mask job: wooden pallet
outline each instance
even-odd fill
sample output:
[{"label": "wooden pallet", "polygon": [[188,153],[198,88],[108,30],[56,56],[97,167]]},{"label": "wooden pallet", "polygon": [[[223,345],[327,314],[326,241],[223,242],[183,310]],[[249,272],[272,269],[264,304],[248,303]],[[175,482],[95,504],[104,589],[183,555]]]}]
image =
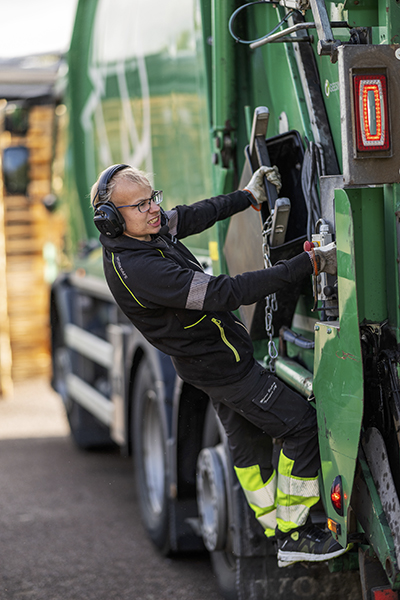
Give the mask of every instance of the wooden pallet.
[{"label": "wooden pallet", "polygon": [[12,387],[12,383],[35,376],[49,374],[50,364],[49,298],[50,284],[47,277],[48,269],[44,255],[45,244],[53,244],[57,254],[61,254],[65,226],[63,218],[57,214],[49,213],[41,201],[51,190],[51,166],[54,142],[54,106],[36,106],[31,109],[29,117],[29,127],[26,137],[1,136],[0,141],[6,140],[8,145],[26,145],[29,149],[29,182],[27,195],[8,195],[0,185],[1,210],[0,215],[0,377],[0,394],[7,395]]},{"label": "wooden pallet", "polygon": [[[0,201],[0,325],[0,395],[7,396],[11,394],[13,390],[12,371],[12,355],[10,337],[10,331],[8,309],[7,276],[6,244],[4,222],[4,203]],[[0,199],[3,195],[3,184],[0,177]]]}]

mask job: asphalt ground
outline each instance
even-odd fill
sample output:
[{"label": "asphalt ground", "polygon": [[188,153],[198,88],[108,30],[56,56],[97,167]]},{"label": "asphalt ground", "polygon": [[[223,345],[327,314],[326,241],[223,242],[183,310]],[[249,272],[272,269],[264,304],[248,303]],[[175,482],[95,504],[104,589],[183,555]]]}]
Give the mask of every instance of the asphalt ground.
[{"label": "asphalt ground", "polygon": [[83,452],[77,449],[71,440],[61,401],[45,380],[39,379],[16,385],[13,397],[0,400],[0,600],[221,600],[207,555],[181,556],[173,559],[161,557],[146,536],[139,517],[130,459],[121,457],[118,451],[98,452]]}]

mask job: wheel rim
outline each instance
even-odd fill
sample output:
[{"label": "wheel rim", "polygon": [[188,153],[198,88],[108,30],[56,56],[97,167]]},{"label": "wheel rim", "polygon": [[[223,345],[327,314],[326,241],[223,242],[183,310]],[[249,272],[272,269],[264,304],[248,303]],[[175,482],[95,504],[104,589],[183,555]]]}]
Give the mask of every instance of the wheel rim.
[{"label": "wheel rim", "polygon": [[198,504],[201,521],[201,527],[203,540],[206,547],[210,552],[222,550],[225,548],[227,533],[227,506],[225,488],[225,480],[223,468],[218,452],[219,448],[204,448],[199,455],[197,465],[197,490]]},{"label": "wheel rim", "polygon": [[143,462],[148,498],[152,511],[156,514],[160,514],[162,510],[163,506],[165,491],[165,461],[163,429],[157,402],[157,397],[154,391],[149,390],[146,394],[145,408],[143,418]]}]

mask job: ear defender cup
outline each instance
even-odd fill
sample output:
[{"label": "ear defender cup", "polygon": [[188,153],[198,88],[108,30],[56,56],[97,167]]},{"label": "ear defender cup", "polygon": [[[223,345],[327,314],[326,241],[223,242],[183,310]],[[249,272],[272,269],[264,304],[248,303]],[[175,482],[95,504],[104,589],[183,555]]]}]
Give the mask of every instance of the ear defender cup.
[{"label": "ear defender cup", "polygon": [[103,234],[110,238],[115,238],[123,234],[126,226],[124,218],[112,202],[107,202],[95,207],[94,223],[98,230]]},{"label": "ear defender cup", "polygon": [[[94,210],[94,224],[100,232],[108,237],[113,238],[120,236],[125,230],[125,221],[122,215],[111,201],[105,200],[107,192],[107,186],[114,175],[121,170],[129,167],[129,165],[123,164],[117,164],[109,167],[102,175],[99,182],[97,193],[92,203]],[[94,201],[98,194],[99,201],[95,206]]]}]

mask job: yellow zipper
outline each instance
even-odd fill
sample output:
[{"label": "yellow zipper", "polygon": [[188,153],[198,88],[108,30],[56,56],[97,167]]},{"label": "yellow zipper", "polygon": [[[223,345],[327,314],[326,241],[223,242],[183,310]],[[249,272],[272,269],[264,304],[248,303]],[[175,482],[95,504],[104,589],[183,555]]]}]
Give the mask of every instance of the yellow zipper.
[{"label": "yellow zipper", "polygon": [[239,354],[233,345],[227,340],[223,326],[221,325],[221,321],[216,319],[217,318],[212,318],[211,321],[218,327],[220,331],[221,337],[224,343],[231,349],[235,356],[236,362],[240,362],[240,356]]}]

